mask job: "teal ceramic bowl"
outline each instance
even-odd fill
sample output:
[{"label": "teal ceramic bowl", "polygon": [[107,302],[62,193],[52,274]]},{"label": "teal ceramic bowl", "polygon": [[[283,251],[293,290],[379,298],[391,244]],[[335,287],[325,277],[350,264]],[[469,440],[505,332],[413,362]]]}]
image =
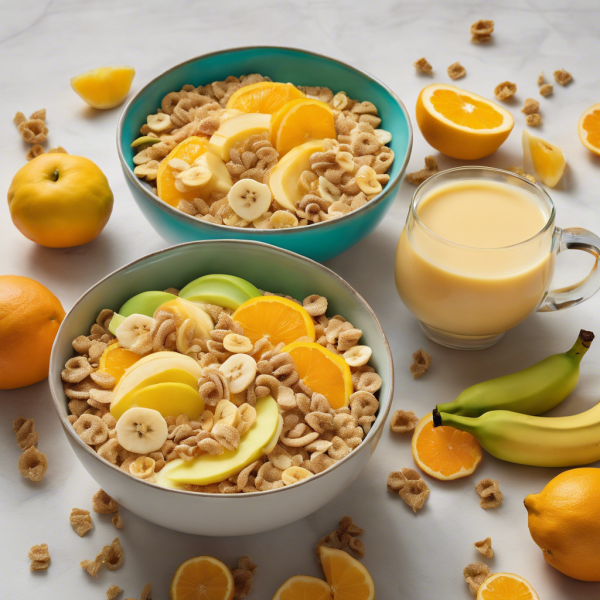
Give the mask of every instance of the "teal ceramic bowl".
[{"label": "teal ceramic bowl", "polygon": [[[409,159],[412,145],[412,129],[407,111],[401,101],[391,89],[375,78],[347,64],[318,54],[296,49],[276,47],[247,47],[216,52],[192,59],[168,70],[145,86],[129,101],[122,114],[118,125],[117,146],[123,172],[135,200],[147,220],[164,239],[173,244],[199,240],[226,239],[244,239],[263,242],[287,249],[321,262],[340,254],[370,234],[382,220],[392,204]],[[319,85],[329,87],[335,91],[344,90],[352,97],[373,102],[378,108],[382,122],[381,127],[391,132],[393,137],[390,146],[396,156],[389,174],[390,180],[381,193],[363,207],[340,218],[312,225],[280,230],[260,230],[239,228],[208,223],[187,215],[163,202],[153,193],[151,188],[134,176],[132,141],[139,136],[140,127],[146,122],[147,115],[154,113],[167,93],[178,90],[185,84],[202,85],[234,75],[238,76],[250,73],[260,73],[276,81],[289,82],[299,85]]]}]

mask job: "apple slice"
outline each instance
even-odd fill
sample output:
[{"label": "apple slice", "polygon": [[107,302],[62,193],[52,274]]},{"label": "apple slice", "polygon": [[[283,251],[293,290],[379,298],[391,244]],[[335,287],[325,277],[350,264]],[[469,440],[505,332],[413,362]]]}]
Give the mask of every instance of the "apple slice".
[{"label": "apple slice", "polygon": [[211,274],[199,278],[189,283],[180,291],[180,297],[196,303],[207,303],[235,310],[242,304],[251,298],[263,295],[257,288],[247,281],[241,278],[234,276],[222,274]]},{"label": "apple slice", "polygon": [[271,118],[271,115],[258,113],[246,113],[226,120],[222,123],[219,128],[212,136],[209,141],[208,147],[209,151],[216,155],[226,162],[230,160],[230,151],[237,143],[245,140],[253,135],[263,133],[269,130]]},{"label": "apple slice", "polygon": [[199,306],[183,298],[178,297],[160,306],[156,310],[164,310],[178,315],[184,319],[190,319],[195,322],[194,338],[206,339],[210,339],[210,333],[214,328],[214,324],[209,314]]},{"label": "apple slice", "polygon": [[269,395],[258,400],[256,404],[257,417],[255,422],[248,432],[243,436],[237,449],[233,451],[226,451],[222,455],[216,456],[205,454],[189,461],[177,459],[167,464],[158,474],[157,483],[165,487],[175,488],[183,484],[206,485],[223,481],[235,474],[262,456],[264,448],[268,446],[277,431],[279,422],[279,414],[277,402]]},{"label": "apple slice", "polygon": [[134,296],[122,305],[118,312],[119,315],[126,317],[135,314],[140,314],[152,317],[157,308],[161,305],[178,297],[173,294],[161,291],[146,291]]},{"label": "apple slice", "polygon": [[298,184],[302,173],[311,168],[310,157],[314,153],[323,151],[324,140],[312,140],[296,147],[291,150],[280,159],[271,172],[269,180],[269,186],[274,198],[282,207],[295,212],[297,203],[301,200],[303,195]]},{"label": "apple slice", "polygon": [[131,407],[142,407],[157,410],[164,418],[169,416],[176,417],[185,413],[190,419],[196,419],[204,412],[205,404],[197,391],[197,382],[194,387],[184,383],[169,381],[145,386],[133,393],[129,401]]}]

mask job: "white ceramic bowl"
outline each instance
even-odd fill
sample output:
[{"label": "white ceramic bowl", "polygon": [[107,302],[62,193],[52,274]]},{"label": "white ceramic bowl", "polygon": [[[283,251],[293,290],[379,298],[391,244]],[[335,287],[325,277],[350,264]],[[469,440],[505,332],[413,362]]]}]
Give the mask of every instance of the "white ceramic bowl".
[{"label": "white ceramic bowl", "polygon": [[[236,536],[268,531],[300,519],[319,509],[346,489],[367,463],[381,436],[393,397],[393,364],[387,339],[377,318],[363,298],[342,279],[324,266],[295,254],[263,243],[248,241],[217,240],[186,243],[148,255],[125,266],[104,278],[81,297],[67,314],[56,337],[51,356],[49,381],[54,404],[71,447],[87,471],[105,491],[124,507],[158,525],[187,533],[216,536]],[[371,363],[382,377],[383,384],[379,394],[380,407],[376,421],[360,446],[328,470],[294,485],[275,490],[250,494],[217,495],[166,489],[131,476],[100,457],[79,438],[68,421],[67,399],[64,393],[60,374],[66,361],[74,355],[72,340],[82,334],[86,334],[102,308],[117,308],[131,296],[146,290],[181,287],[193,279],[209,273],[225,273],[246,278],[261,289],[284,293],[300,299],[317,292],[329,299],[329,314],[341,314],[363,331],[363,342],[373,349]]]}]

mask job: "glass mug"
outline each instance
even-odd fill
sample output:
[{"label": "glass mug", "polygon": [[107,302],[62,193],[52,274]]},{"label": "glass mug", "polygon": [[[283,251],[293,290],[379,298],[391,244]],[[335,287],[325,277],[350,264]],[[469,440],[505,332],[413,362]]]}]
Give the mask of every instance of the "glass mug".
[{"label": "glass mug", "polygon": [[[540,187],[524,178],[509,172],[487,167],[460,167],[441,172],[426,180],[414,193],[404,229],[401,234],[396,254],[395,275],[398,292],[406,307],[417,317],[424,332],[433,341],[452,348],[465,349],[486,348],[496,343],[505,333],[535,311],[550,312],[576,305],[591,297],[600,287],[600,272],[597,268],[600,255],[600,238],[588,230],[579,228],[560,229],[555,224],[555,207],[549,195]],[[484,248],[465,246],[447,240],[431,231],[419,219],[418,212],[421,201],[440,186],[462,181],[498,182],[519,189],[519,193],[527,192],[546,218],[545,226],[532,237],[519,243],[503,247]],[[566,288],[549,291],[557,254],[568,249],[584,250],[596,258],[593,269],[584,280]]]}]

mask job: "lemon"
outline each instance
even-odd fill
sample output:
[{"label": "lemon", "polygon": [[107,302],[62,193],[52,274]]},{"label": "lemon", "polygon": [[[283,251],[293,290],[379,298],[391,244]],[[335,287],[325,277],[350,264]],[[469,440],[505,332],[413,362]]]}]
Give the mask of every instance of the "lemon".
[{"label": "lemon", "polygon": [[135,73],[135,68],[128,66],[112,66],[98,68],[84,73],[71,79],[71,85],[75,92],[89,105],[98,109],[108,109],[120,105],[125,99],[130,90]]}]

